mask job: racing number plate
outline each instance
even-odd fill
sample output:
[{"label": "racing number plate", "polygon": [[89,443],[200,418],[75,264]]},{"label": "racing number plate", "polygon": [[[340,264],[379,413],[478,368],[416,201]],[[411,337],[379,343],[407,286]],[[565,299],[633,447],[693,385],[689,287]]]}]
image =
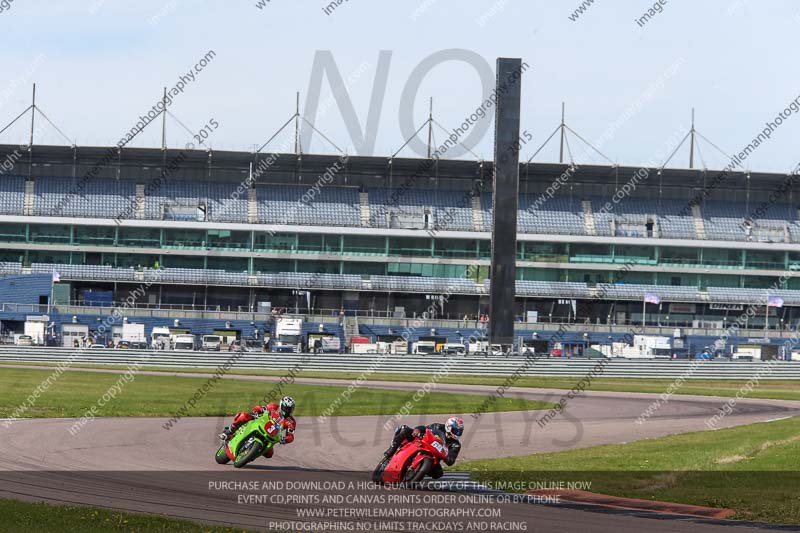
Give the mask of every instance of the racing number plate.
[{"label": "racing number plate", "polygon": [[269,424],[265,426],[265,430],[268,435],[272,437],[274,437],[278,434],[279,430],[277,426],[273,423],[275,422],[270,422]]}]

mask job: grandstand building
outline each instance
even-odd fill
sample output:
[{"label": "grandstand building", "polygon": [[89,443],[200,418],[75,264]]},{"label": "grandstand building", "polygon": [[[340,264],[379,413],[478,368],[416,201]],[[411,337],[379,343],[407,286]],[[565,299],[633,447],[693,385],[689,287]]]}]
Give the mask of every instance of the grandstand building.
[{"label": "grandstand building", "polygon": [[[249,335],[261,326],[260,303],[312,316],[359,315],[386,319],[419,316],[437,302],[435,319],[473,322],[487,311],[492,208],[491,180],[492,162],[208,151],[184,151],[123,148],[110,163],[97,167],[110,148],[36,146],[19,157],[20,146],[2,145],[0,159],[8,162],[0,175],[0,265],[4,276],[57,274],[60,279],[49,297],[39,293],[30,304],[47,305],[55,323],[68,320],[80,309],[87,320],[95,320],[88,295],[111,291],[113,302],[122,302],[140,283],[148,282],[148,291],[133,307],[164,310],[159,319],[173,319],[168,310],[211,310],[251,313],[240,328]],[[516,303],[520,335],[552,331],[548,324],[567,322],[579,325],[568,333],[580,340],[581,331],[602,339],[626,325],[672,328],[723,330],[750,306],[758,306],[743,329],[779,335],[800,321],[800,213],[791,174],[731,173],[718,180],[716,171],[528,163],[520,166]],[[19,300],[4,303],[0,321],[22,320]],[[767,296],[776,297],[782,305],[767,306]],[[197,321],[197,334],[212,326]],[[637,175],[635,187],[622,187]]]}]

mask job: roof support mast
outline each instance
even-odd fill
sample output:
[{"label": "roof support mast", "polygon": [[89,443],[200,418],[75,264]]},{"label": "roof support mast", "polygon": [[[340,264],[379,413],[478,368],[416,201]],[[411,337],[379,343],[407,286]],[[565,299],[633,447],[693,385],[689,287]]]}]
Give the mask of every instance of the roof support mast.
[{"label": "roof support mast", "polygon": [[696,139],[695,135],[696,131],[695,128],[695,111],[692,107],[691,116],[691,128],[690,132],[691,136],[690,141],[690,161],[689,163],[690,169],[694,169],[694,151]]},{"label": "roof support mast", "polygon": [[299,90],[296,94],[296,103],[295,124],[295,154],[299,156],[301,152],[299,126],[300,117],[299,106]]},{"label": "roof support mast", "polygon": [[164,109],[162,112],[162,140],[161,147],[162,151],[166,151],[166,103],[167,89],[168,88],[164,87],[162,100],[162,104]]},{"label": "roof support mast", "polygon": [[562,102],[562,111],[560,129],[560,144],[559,159],[559,163],[564,163],[564,153],[565,131],[565,102]]},{"label": "roof support mast", "polygon": [[[162,101],[163,106],[162,115],[162,147],[161,145],[162,153],[162,170],[165,174],[166,172],[167,150],[166,145],[166,118],[167,114],[166,99],[167,89],[168,88],[164,87]],[[120,161],[121,159],[121,150],[120,153]],[[118,173],[120,169],[118,165]],[[119,179],[119,173],[118,176]]]},{"label": "roof support mast", "polygon": [[33,147],[34,135],[34,129],[35,117],[36,105],[35,101],[36,95],[36,85],[34,82],[32,89],[31,122],[29,142],[29,147]]},{"label": "roof support mast", "polygon": [[28,151],[28,170],[27,179],[28,181],[32,180],[32,164],[33,152],[34,132],[36,108],[35,100],[36,96],[36,84],[33,82],[32,89],[32,103],[30,107],[31,113],[31,123],[29,140]]},{"label": "roof support mast", "polygon": [[433,123],[432,111],[433,105],[433,99],[434,98],[430,97],[429,106],[428,132],[427,153],[427,158],[430,159],[431,157],[432,129]]}]

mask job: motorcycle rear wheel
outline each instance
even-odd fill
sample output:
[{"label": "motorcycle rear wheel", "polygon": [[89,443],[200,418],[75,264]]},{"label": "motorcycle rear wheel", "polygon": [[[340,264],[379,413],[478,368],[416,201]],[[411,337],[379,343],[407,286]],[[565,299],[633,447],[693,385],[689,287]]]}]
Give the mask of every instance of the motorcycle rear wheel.
[{"label": "motorcycle rear wheel", "polygon": [[261,455],[263,447],[262,443],[259,441],[254,439],[251,445],[247,448],[239,453],[234,460],[234,468],[241,468]]},{"label": "motorcycle rear wheel", "polygon": [[217,451],[215,455],[215,459],[218,464],[227,464],[231,459],[227,456],[226,449],[226,444],[222,444],[220,448]]}]

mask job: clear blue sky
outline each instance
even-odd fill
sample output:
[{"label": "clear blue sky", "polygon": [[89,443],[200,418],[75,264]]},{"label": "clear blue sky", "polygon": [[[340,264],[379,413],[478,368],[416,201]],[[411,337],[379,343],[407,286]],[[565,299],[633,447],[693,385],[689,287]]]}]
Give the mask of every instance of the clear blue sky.
[{"label": "clear blue sky", "polygon": [[[295,90],[306,95],[316,52],[330,49],[344,78],[363,68],[348,89],[362,128],[366,121],[380,49],[392,52],[374,155],[392,155],[404,141],[398,120],[400,96],[411,72],[427,55],[455,47],[475,52],[493,66],[497,56],[522,57],[530,66],[523,80],[523,127],[535,137],[523,150],[525,160],[559,122],[561,100],[567,102],[567,122],[586,139],[595,141],[677,60],[680,65],[603,144],[602,151],[621,164],[647,163],[675,132],[688,130],[691,107],[697,108],[697,129],[730,154],[739,151],[800,92],[800,73],[793,53],[800,28],[800,5],[787,1],[758,2],[751,0],[689,2],[672,0],[642,28],[634,22],[646,9],[648,2],[597,0],[574,22],[568,18],[580,1],[544,1],[348,0],[326,16],[323,1],[270,0],[262,10],[254,6],[258,0],[223,2],[179,0],[123,2],[119,0],[52,1],[15,0],[0,13],[0,44],[3,50],[0,77],[0,120],[4,125],[29,104],[31,81],[37,82],[39,106],[78,145],[114,144],[158,98],[163,86],[170,86],[210,49],[217,56],[173,104],[170,110],[192,130],[199,129],[213,116],[220,125],[210,140],[216,149],[250,149],[266,140],[294,111]],[[448,128],[458,125],[481,101],[481,87],[474,69],[465,63],[449,62],[435,67],[423,81],[415,101],[415,123],[426,119],[428,96],[434,98],[436,120]],[[747,161],[748,168],[767,171],[788,171],[800,161],[796,141],[800,128],[800,116],[792,116]],[[318,128],[340,146],[353,145],[337,105],[328,104],[329,110],[316,120]],[[134,146],[160,146],[160,127],[152,125],[130,144]],[[29,124],[19,124],[0,136],[1,143],[23,142]],[[169,146],[183,146],[191,137],[170,119]],[[473,151],[490,160],[492,151],[492,125]],[[724,161],[709,146],[701,146],[708,167],[720,167]],[[318,135],[307,152],[333,152]],[[40,143],[63,143],[53,130],[40,134]],[[680,152],[671,166],[688,166],[688,149]],[[536,160],[553,161],[557,155],[555,144]],[[327,80],[323,83],[322,104],[329,95]],[[599,161],[595,156],[585,156],[581,162]],[[576,156],[584,151],[573,141]]]}]

